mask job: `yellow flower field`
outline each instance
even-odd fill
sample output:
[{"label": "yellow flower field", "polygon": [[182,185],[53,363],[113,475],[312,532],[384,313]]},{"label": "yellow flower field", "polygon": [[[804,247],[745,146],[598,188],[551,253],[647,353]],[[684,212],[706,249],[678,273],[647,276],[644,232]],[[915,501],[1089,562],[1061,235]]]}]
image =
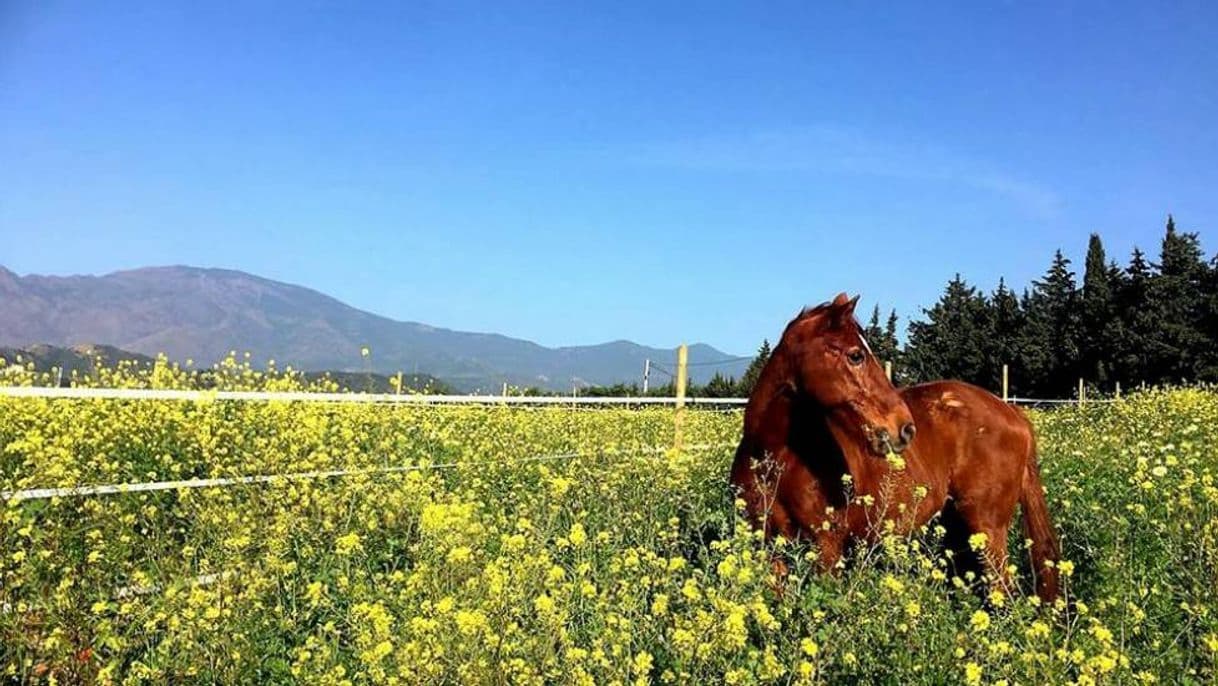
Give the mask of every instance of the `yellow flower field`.
[{"label": "yellow flower field", "polygon": [[[1051,511],[1062,535],[1067,602],[1042,608],[1027,594],[986,596],[974,579],[955,578],[935,546],[936,530],[855,552],[847,570],[834,578],[816,574],[800,544],[776,542],[794,563],[783,593],[774,592],[767,548],[741,523],[725,477],[740,426],[740,413],[690,409],[684,419],[686,451],[674,452],[672,409],[439,407],[273,402],[0,399],[0,491],[351,469],[356,473],[204,488],[8,500],[0,505],[0,669],[7,681],[59,683],[528,683],[532,684],[759,683],[1213,683],[1218,646],[1218,394],[1204,389],[1145,392],[1119,403],[1036,413]],[[81,382],[107,386],[297,390],[292,375],[264,375],[232,362],[208,377],[161,364],[151,373],[122,368]],[[21,384],[47,381],[22,371],[5,377]]]}]

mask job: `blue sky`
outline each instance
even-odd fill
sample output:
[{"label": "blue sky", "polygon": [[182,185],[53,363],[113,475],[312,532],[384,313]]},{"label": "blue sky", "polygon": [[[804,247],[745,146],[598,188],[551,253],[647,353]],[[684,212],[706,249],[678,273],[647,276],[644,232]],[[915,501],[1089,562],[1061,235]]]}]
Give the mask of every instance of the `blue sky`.
[{"label": "blue sky", "polygon": [[626,338],[658,346],[701,340],[739,354],[776,335],[799,307],[846,290],[908,316],[931,303],[955,271],[989,290],[1001,275],[1021,286],[1042,272],[1059,246],[1080,263],[1089,231],[1099,231],[1121,262],[1135,243],[1154,252],[1168,211],[1213,250],[1218,199],[1218,5],[1211,3],[963,3],[896,8],[889,3],[612,3],[576,9],[571,3],[192,3],[7,2],[0,7],[0,263],[20,273],[100,273],[145,265],[182,264],[235,268],[312,287],[379,314],[467,330],[494,331],[560,346]]}]

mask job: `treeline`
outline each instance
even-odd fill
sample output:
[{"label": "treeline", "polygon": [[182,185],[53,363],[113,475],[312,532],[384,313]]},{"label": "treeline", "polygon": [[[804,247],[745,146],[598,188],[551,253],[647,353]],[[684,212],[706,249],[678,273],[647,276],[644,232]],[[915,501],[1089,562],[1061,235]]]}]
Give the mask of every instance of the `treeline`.
[{"label": "treeline", "polygon": [[1043,277],[1018,294],[1003,281],[987,295],[956,275],[935,305],[924,312],[924,319],[911,322],[905,347],[891,351],[900,384],[944,378],[961,379],[992,389],[1000,388],[1002,364],[1009,364],[1012,394],[1042,397],[1070,397],[1081,379],[1100,392],[1111,392],[1118,381],[1126,389],[1138,384],[1170,384],[1218,380],[1218,258],[1207,262],[1197,233],[1179,231],[1169,215],[1156,262],[1136,248],[1125,267],[1108,260],[1099,234],[1091,235],[1080,284],[1069,260],[1058,251]]}]

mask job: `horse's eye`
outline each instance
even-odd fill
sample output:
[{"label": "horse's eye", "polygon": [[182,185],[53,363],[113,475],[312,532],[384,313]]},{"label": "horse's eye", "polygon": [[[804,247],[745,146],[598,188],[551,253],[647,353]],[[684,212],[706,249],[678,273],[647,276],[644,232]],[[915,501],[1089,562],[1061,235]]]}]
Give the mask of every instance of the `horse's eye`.
[{"label": "horse's eye", "polygon": [[856,366],[862,364],[865,359],[865,355],[863,351],[857,347],[847,352],[847,359],[850,364]]}]

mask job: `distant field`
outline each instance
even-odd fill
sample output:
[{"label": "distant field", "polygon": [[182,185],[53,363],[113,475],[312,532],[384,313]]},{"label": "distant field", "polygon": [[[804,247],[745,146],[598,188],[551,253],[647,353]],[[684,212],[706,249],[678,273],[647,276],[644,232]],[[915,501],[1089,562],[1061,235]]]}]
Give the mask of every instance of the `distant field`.
[{"label": "distant field", "polygon": [[[1218,641],[1218,395],[1201,390],[1144,393],[1121,403],[1036,413],[1051,509],[1063,536],[1069,604],[1045,609],[1024,595],[996,606],[973,592],[954,590],[933,550],[934,532],[863,551],[841,578],[823,577],[798,563],[784,595],[772,592],[765,549],[739,522],[724,482],[740,420],[739,412],[690,411],[685,417],[686,453],[672,452],[672,410],[391,406],[261,403],[0,399],[0,490],[410,466],[417,470],[188,489],[10,501],[0,515],[0,671],[15,681],[197,683],[901,683],[1213,683]],[[161,369],[161,379],[126,379],[133,385],[188,386],[189,379]],[[236,372],[228,387],[273,387],[276,382]]]}]

